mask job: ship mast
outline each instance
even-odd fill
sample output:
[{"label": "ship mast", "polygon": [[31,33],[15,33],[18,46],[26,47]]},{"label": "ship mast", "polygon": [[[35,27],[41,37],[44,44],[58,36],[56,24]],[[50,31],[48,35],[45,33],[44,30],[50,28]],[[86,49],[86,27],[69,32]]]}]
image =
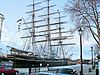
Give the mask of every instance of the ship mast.
[{"label": "ship mast", "polygon": [[[32,49],[34,54],[36,52],[34,51],[35,49],[34,49],[34,46],[35,44],[34,44],[34,41],[35,41],[35,23],[34,22],[35,21],[35,10],[34,9],[35,9],[34,2],[35,0],[33,0],[33,12],[32,12],[32,21],[33,23],[32,23],[33,25],[32,25]],[[34,55],[35,55],[35,54]]]},{"label": "ship mast", "polygon": [[62,51],[63,57],[64,59],[65,57],[65,56],[62,45],[62,39],[61,41],[62,36],[61,27],[60,21],[61,23],[61,17],[60,12],[61,11],[57,10],[58,12],[59,18],[58,16],[59,22],[59,39],[60,37],[59,41],[60,51]]},{"label": "ship mast", "polygon": [[[40,45],[45,46],[45,50],[44,48],[45,52],[43,53],[47,54],[47,58],[54,59],[55,59],[54,53],[56,50],[54,52],[53,46],[58,46],[60,47],[60,51],[62,51],[63,58],[65,58],[65,56],[64,51],[62,46],[65,45],[73,45],[72,43],[70,44],[63,44],[63,40],[68,39],[68,37],[73,37],[71,36],[62,36],[62,33],[66,33],[66,31],[64,32],[61,31],[61,29],[65,29],[61,27],[61,24],[67,23],[65,22],[61,22],[61,20],[60,11],[52,12],[51,14],[50,9],[50,7],[56,6],[54,5],[50,5],[50,0],[46,0],[36,3],[35,4],[35,0],[33,0],[33,4],[27,6],[32,6],[33,10],[25,13],[31,13],[32,15],[32,21],[30,22],[26,22],[23,24],[27,24],[27,25],[31,23],[32,26],[30,27],[31,26],[27,26],[27,28],[22,29],[25,30],[30,30],[32,31],[28,33],[32,34],[27,36],[27,35],[24,37],[20,37],[23,38],[30,38],[33,40],[31,41],[33,53],[35,56],[36,54],[35,52],[37,51],[38,56],[39,54],[42,55],[41,53],[38,53],[37,49],[36,51],[36,46],[39,48]],[[51,16],[57,15],[59,12],[59,18],[58,16],[59,22],[51,22]],[[47,6],[41,8],[39,7],[39,9],[38,7],[39,4],[41,6],[43,2],[45,4],[46,1],[47,3],[46,2]],[[46,24],[44,23],[45,19],[44,21],[43,17],[47,17],[47,22]],[[50,36],[53,34],[56,35],[60,35],[56,37],[54,37]],[[44,13],[42,14],[43,9],[44,10],[48,11],[46,12],[48,13]],[[59,28],[54,27],[57,26],[58,24]],[[47,45],[44,45],[44,43],[47,43]],[[52,43],[55,42],[57,43]],[[38,8],[36,9],[34,8]],[[42,22],[43,20],[43,24]],[[39,22],[41,23],[38,23]],[[45,33],[47,34],[44,34]]]},{"label": "ship mast", "polygon": [[[26,22],[23,24],[32,24],[32,26],[30,27],[25,28],[22,30],[30,30],[31,28],[31,32],[28,32],[32,34],[30,36],[20,37],[23,38],[31,38],[32,40],[31,45],[32,43],[32,50],[34,55],[36,55],[36,52],[35,45],[36,47],[35,42],[36,41],[35,38],[39,35],[35,35],[36,31],[34,30],[39,27],[37,27],[36,28],[35,23],[41,22],[46,20],[35,20],[35,13],[43,9],[43,8],[42,8],[35,10],[35,6],[41,4],[42,2],[46,2],[44,1],[36,3],[35,4],[35,0],[33,0],[33,4],[27,6],[32,6],[32,8],[33,10],[25,13],[27,14],[31,13],[32,15],[32,21],[30,22]],[[43,7],[45,8],[47,7]]]},{"label": "ship mast", "polygon": [[0,42],[1,40],[1,36],[2,30],[2,26],[4,18],[4,14],[3,16],[0,12]]},{"label": "ship mast", "polygon": [[49,6],[50,0],[48,0],[48,10],[47,8],[48,12],[47,18],[48,24],[48,37],[47,35],[48,41],[48,49],[50,53],[49,53],[51,58],[52,54],[52,48],[50,38],[51,37],[50,32],[50,4]]}]

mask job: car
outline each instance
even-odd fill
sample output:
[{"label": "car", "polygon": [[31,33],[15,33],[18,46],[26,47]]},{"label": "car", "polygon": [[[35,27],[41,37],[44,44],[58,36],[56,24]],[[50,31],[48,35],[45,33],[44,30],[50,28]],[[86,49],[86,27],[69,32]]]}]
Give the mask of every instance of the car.
[{"label": "car", "polygon": [[69,75],[78,75],[78,72],[76,70],[69,68],[63,68],[63,70],[62,68],[59,74],[59,75],[61,74],[64,75],[62,74]]}]

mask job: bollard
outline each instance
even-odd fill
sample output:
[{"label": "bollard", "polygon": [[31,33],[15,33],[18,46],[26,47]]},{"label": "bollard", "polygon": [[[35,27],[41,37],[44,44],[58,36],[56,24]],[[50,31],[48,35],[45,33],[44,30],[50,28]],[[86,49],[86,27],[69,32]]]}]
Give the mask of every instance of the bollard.
[{"label": "bollard", "polygon": [[29,67],[29,74],[31,74],[31,67]]},{"label": "bollard", "polygon": [[96,75],[99,75],[99,69],[96,69]]},{"label": "bollard", "polygon": [[89,70],[90,73],[92,71],[90,67]]}]

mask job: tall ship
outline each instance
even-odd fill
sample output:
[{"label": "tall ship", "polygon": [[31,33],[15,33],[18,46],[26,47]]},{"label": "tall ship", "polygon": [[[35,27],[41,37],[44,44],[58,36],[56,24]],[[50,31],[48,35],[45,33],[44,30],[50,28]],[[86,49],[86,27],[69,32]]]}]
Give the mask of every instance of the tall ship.
[{"label": "tall ship", "polygon": [[[52,3],[51,0],[37,0],[41,2],[37,2],[36,0],[33,0],[33,3],[29,5],[28,4],[28,8],[32,8],[32,10],[25,13],[31,17],[32,18],[27,20],[23,18],[23,17],[17,21],[18,23],[18,30],[23,33],[23,37],[22,35],[21,39],[24,40],[24,46],[22,50],[12,47],[11,48],[11,54],[7,57],[11,60],[16,62],[13,63],[17,64],[22,64],[20,65],[21,67],[23,62],[25,67],[28,63],[31,66],[49,66],[55,66],[66,65],[68,64],[68,60],[70,60],[67,56],[66,58],[67,52],[66,45],[75,45],[75,43],[71,43],[66,42],[69,41],[73,39],[73,35],[69,34],[71,33],[70,31],[66,31],[66,29],[62,26],[68,22],[64,22],[63,23],[62,18],[66,17],[59,14],[62,12],[58,9],[54,10],[53,9],[56,5],[50,3]],[[72,55],[71,53],[70,57]]]}]

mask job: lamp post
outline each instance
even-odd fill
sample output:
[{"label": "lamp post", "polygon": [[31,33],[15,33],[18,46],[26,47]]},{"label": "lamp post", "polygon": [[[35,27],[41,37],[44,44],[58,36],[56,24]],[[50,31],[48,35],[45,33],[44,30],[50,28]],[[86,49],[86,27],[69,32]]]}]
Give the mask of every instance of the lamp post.
[{"label": "lamp post", "polygon": [[91,52],[92,60],[91,58],[92,64],[92,70],[94,66],[93,59],[93,47],[91,47]]},{"label": "lamp post", "polygon": [[47,64],[48,72],[49,70],[49,64]]},{"label": "lamp post", "polygon": [[81,68],[80,75],[83,75],[83,67],[82,54],[82,33],[83,29],[82,31],[81,26],[79,30],[78,30],[80,38],[80,56],[81,64]]},{"label": "lamp post", "polygon": [[40,63],[39,67],[39,71],[41,71],[40,67],[41,68],[42,67],[42,63]]}]

